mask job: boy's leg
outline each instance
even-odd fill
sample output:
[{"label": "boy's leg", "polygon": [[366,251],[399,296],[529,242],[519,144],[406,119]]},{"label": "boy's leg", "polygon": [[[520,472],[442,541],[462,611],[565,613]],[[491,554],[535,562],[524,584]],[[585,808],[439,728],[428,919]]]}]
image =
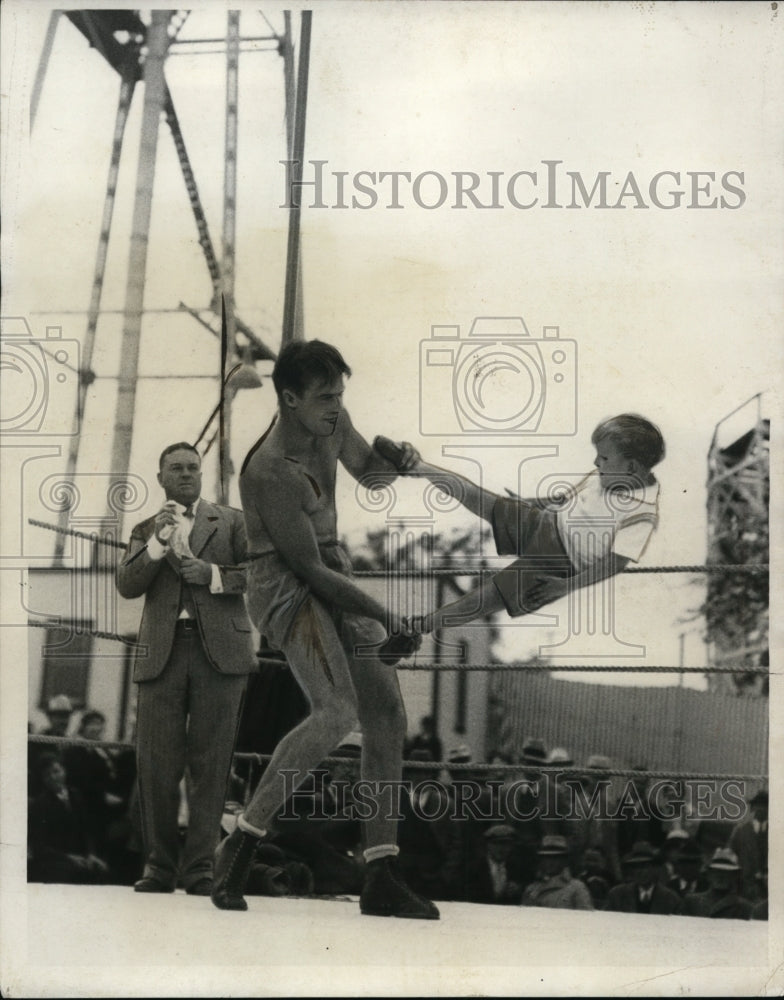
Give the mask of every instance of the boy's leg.
[{"label": "boy's leg", "polygon": [[284,651],[288,664],[310,703],[311,711],[307,718],[281,740],[250,801],[238,819],[237,830],[219,847],[216,859],[212,899],[217,907],[227,909],[246,909],[242,891],[258,840],[272,824],[293,787],[281,772],[294,772],[294,785],[299,785],[306,777],[355,725],[357,716],[357,703],[346,657],[330,615],[318,599],[310,595],[303,603],[292,626]]}]

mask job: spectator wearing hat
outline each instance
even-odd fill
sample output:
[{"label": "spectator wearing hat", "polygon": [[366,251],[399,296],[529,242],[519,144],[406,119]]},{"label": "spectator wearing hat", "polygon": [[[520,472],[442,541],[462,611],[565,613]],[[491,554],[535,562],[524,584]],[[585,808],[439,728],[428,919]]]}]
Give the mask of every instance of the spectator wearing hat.
[{"label": "spectator wearing hat", "polygon": [[586,910],[594,910],[590,892],[584,883],[571,875],[568,866],[568,846],[565,838],[557,835],[548,835],[543,838],[537,852],[539,861],[539,870],[537,878],[525,888],[522,898],[522,906],[530,906]]},{"label": "spectator wearing hat", "polygon": [[622,876],[618,838],[618,822],[608,817],[613,814],[611,760],[606,755],[594,754],[589,756],[583,769],[568,782],[570,793],[567,825],[571,867],[576,871],[581,869],[584,852],[588,847],[600,847],[606,859],[609,874],[614,882],[621,882]]},{"label": "spectator wearing hat", "polygon": [[698,844],[692,839],[687,837],[680,848],[673,862],[674,866],[674,874],[666,881],[666,886],[683,899],[688,895],[705,892],[710,885],[703,869],[704,863],[704,858]]},{"label": "spectator wearing hat", "polygon": [[437,734],[435,720],[432,715],[426,715],[421,718],[419,730],[407,742],[405,750],[405,756],[410,759],[411,752],[426,750],[430,755],[431,760],[438,762],[443,761],[443,744]]},{"label": "spectator wearing hat", "polygon": [[683,901],[683,915],[750,920],[752,903],[738,893],[738,887],[740,872],[737,856],[730,848],[716,848],[708,867],[709,888],[705,892],[686,895]]},{"label": "spectator wearing hat", "polygon": [[649,843],[640,840],[623,859],[627,880],[609,890],[607,909],[610,911],[632,913],[645,913],[661,915],[676,914],[681,912],[682,903],[678,895],[659,882],[658,854]]},{"label": "spectator wearing hat", "polygon": [[750,816],[735,827],[730,836],[728,845],[737,855],[741,871],[740,891],[742,895],[753,902],[760,898],[760,884],[757,875],[768,870],[768,791],[760,790],[749,800]]},{"label": "spectator wearing hat", "polygon": [[545,830],[542,817],[547,803],[544,773],[541,768],[546,764],[547,754],[545,743],[540,738],[527,738],[518,757],[520,771],[511,781],[506,781],[498,799],[503,822],[514,829],[517,838],[521,880],[523,886],[530,884],[536,876],[538,865],[537,849],[545,832],[561,833],[557,826],[549,831]]},{"label": "spectator wearing hat", "polygon": [[571,843],[572,829],[568,821],[571,811],[572,798],[566,783],[568,779],[574,776],[572,771],[574,760],[569,750],[563,747],[555,747],[547,754],[546,767],[541,779],[544,787],[541,818],[543,835],[558,835],[566,837],[570,847],[570,855],[575,865],[582,860],[576,856]]},{"label": "spectator wearing hat", "polygon": [[471,749],[467,742],[458,734],[459,739],[447,753],[447,759],[450,784],[446,787],[447,811],[450,821],[446,826],[447,841],[445,858],[442,872],[448,899],[465,900],[468,871],[484,852],[483,837],[485,831],[492,823],[486,802],[482,801],[482,786],[485,780],[484,771],[479,775],[475,769],[464,766],[473,762]]},{"label": "spectator wearing hat", "polygon": [[633,766],[634,773],[624,788],[618,824],[618,844],[621,855],[627,855],[638,841],[644,841],[659,849],[663,847],[666,833],[661,817],[656,815],[657,810],[650,797],[650,784],[646,773],[647,765],[640,763]]},{"label": "spectator wearing hat", "polygon": [[[276,821],[275,830],[255,849],[254,864],[270,864],[270,858],[264,859],[263,847],[270,843],[282,852],[288,860],[305,864],[312,874],[314,892],[320,895],[357,894],[361,891],[364,877],[361,846],[361,822],[353,813],[353,787],[358,778],[362,739],[359,731],[348,734],[330,756],[341,760],[321,763],[287,800]],[[271,880],[266,882],[264,873],[257,871],[256,890],[268,895],[284,894],[288,891],[275,892],[275,887],[281,887],[286,880],[274,872],[268,874]],[[272,892],[262,889],[265,884]]]},{"label": "spectator wearing hat", "polygon": [[[66,694],[59,694],[50,698],[45,707],[45,712],[49,725],[40,732],[41,736],[63,737],[67,735],[74,709],[71,699]],[[54,754],[62,760],[60,748],[55,745],[42,743],[28,742],[28,795],[32,797],[40,793],[44,787],[41,780],[41,767],[39,761],[40,756]]]},{"label": "spectator wearing hat", "polygon": [[[444,869],[453,844],[459,840],[448,811],[450,802],[446,789],[437,781],[440,769],[429,750],[421,748],[409,750],[403,769],[404,786],[399,801],[401,818],[398,825],[398,845],[401,851],[399,858],[400,866],[408,885],[416,892],[434,899],[452,898],[449,876]],[[411,767],[412,763],[434,763],[433,768]]]},{"label": "spectator wearing hat", "polygon": [[28,880],[49,883],[90,884],[105,882],[107,873],[107,864],[95,852],[90,833],[87,810],[79,792],[68,785],[66,772],[58,755],[44,752],[38,759],[43,790],[31,801],[28,816],[28,839],[29,853]]},{"label": "spectator wearing hat", "polygon": [[514,828],[505,824],[495,824],[486,830],[483,837],[484,849],[482,856],[473,860],[469,867],[466,878],[465,900],[469,902],[497,904],[520,904],[523,888],[519,856],[519,844]]},{"label": "spectator wearing hat", "polygon": [[660,847],[662,863],[660,875],[660,879],[665,885],[676,875],[677,862],[684,845],[691,840],[688,833],[683,829],[677,828],[668,832],[662,845],[653,844]]},{"label": "spectator wearing hat", "polygon": [[97,852],[109,862],[112,884],[132,884],[139,874],[139,856],[128,850],[127,845],[131,830],[129,811],[135,773],[135,758],[133,752],[106,748],[100,745],[105,736],[106,718],[102,712],[91,709],[84,712],[80,720],[77,735],[86,743],[66,747],[63,753],[63,761],[71,786],[79,791],[87,807],[91,833]]},{"label": "spectator wearing hat", "polygon": [[590,892],[595,910],[607,910],[609,892],[614,883],[608,869],[604,853],[600,847],[593,847],[585,850],[583,857],[583,866],[577,873],[577,878],[584,883]]}]

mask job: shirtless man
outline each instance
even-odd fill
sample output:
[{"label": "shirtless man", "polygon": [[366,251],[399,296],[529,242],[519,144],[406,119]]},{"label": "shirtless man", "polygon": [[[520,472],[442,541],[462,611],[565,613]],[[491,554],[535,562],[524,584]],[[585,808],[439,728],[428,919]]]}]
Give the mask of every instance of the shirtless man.
[{"label": "shirtless man", "polygon": [[[212,902],[221,909],[246,910],[243,889],[258,841],[271,828],[291,788],[285,788],[283,771],[296,772],[301,780],[359,723],[363,733],[361,776],[376,790],[374,814],[365,824],[366,881],[359,901],[362,914],[438,919],[438,908],[406,887],[397,867],[397,821],[389,815],[389,792],[383,793],[383,783],[400,780],[406,720],[394,666],[370,655],[355,656],[356,647],[381,646],[387,634],[401,632],[401,619],[354,584],[347,552],[338,544],[335,487],[338,460],[357,481],[374,473],[392,474],[414,465],[419,455],[407,444],[396,468],[373,449],[354,428],[343,406],[344,378],[352,372],[336,348],[318,341],[295,342],[283,348],[272,373],[280,407],[276,420],[246,456],[239,482],[249,541],[248,605],[252,619],[273,648],[281,649],[310,703],[310,715],[282,740],[232,835],[217,849]],[[409,652],[414,650],[421,638],[410,640]]]}]

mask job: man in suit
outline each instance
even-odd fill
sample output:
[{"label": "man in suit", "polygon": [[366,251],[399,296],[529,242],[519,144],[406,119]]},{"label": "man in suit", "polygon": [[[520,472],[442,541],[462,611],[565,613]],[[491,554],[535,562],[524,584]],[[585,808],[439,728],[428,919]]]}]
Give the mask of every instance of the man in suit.
[{"label": "man in suit", "polygon": [[760,898],[760,883],[758,875],[768,870],[768,819],[769,799],[767,790],[760,790],[749,802],[751,816],[739,824],[733,829],[728,845],[737,855],[741,871],[741,891],[744,897],[753,901]]},{"label": "man in suit", "polygon": [[658,854],[647,841],[638,841],[627,855],[623,859],[623,865],[628,880],[608,890],[607,911],[664,915],[681,913],[682,902],[678,895],[660,883],[658,876]]},{"label": "man in suit", "polygon": [[716,918],[749,920],[752,913],[752,903],[738,893],[740,868],[736,854],[730,848],[717,848],[708,865],[709,888],[705,892],[689,894],[683,898],[683,915]]},{"label": "man in suit", "polygon": [[[134,528],[127,554],[118,569],[117,587],[124,598],[145,597],[134,668],[134,680],[138,685],[137,728],[137,766],[145,856],[144,876],[133,887],[140,892],[172,892],[180,881],[188,894],[209,895],[212,888],[213,855],[218,841],[230,765],[247,675],[255,669],[251,627],[245,604],[247,542],[242,512],[201,499],[201,461],[195,447],[181,441],[166,448],[160,456],[158,479],[167,499],[160,511]],[[178,823],[179,786],[185,775],[190,818],[181,857]]]}]

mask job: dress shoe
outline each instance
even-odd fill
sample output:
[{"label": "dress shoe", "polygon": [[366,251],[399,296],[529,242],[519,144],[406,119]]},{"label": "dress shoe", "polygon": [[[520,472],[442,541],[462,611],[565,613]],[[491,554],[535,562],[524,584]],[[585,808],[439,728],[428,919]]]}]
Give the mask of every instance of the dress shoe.
[{"label": "dress shoe", "polygon": [[148,893],[170,893],[174,892],[174,885],[166,883],[154,876],[145,876],[138,880],[134,885],[134,891]]},{"label": "dress shoe", "polygon": [[206,876],[199,879],[186,887],[186,893],[190,895],[205,896],[210,896],[213,888],[213,881],[211,877]]}]

